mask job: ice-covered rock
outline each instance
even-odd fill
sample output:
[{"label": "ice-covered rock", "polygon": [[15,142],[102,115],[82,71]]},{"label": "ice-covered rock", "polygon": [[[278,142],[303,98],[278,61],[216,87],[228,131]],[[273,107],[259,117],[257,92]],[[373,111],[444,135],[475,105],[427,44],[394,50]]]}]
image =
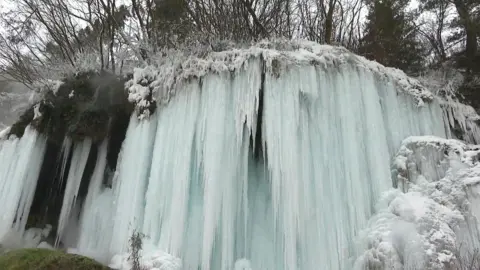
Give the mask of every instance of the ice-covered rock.
[{"label": "ice-covered rock", "polygon": [[358,258],[355,265],[356,269],[449,269],[458,263],[459,254],[474,254],[479,247],[478,212],[475,188],[470,186],[471,182],[476,187],[480,165],[478,161],[479,147],[468,145],[456,140],[449,140],[431,136],[424,137],[410,137],[404,140],[394,162],[392,171],[398,187],[384,193],[377,206],[376,215],[371,218],[367,227],[360,235],[360,246],[365,249]]},{"label": "ice-covered rock", "polygon": [[480,129],[479,125],[480,121],[480,117],[477,113],[474,108],[468,105],[463,104],[449,97],[444,98],[439,98],[439,103],[442,108],[444,116],[445,122],[445,126],[447,133],[448,137],[452,138],[456,138],[464,140],[469,143],[476,144],[480,144]]}]

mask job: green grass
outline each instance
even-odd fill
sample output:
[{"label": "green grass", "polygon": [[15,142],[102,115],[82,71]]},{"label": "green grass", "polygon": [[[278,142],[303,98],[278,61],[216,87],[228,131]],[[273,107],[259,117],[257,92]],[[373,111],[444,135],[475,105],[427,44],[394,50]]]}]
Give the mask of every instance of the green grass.
[{"label": "green grass", "polygon": [[43,249],[24,249],[8,252],[0,256],[0,269],[3,270],[108,270],[109,268],[91,259],[82,256],[64,253],[65,252]]}]

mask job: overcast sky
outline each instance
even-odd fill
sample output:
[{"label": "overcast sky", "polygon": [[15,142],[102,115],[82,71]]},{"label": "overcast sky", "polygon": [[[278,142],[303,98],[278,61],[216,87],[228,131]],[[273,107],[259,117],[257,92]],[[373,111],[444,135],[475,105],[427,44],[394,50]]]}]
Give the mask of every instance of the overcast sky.
[{"label": "overcast sky", "polygon": [[[16,0],[0,0],[0,12],[9,10],[10,9],[13,7],[14,7]],[[418,0],[411,0],[409,7],[411,9],[417,8],[418,6]],[[3,25],[0,24],[0,32],[1,34],[4,30]],[[74,1],[76,0],[72,0]]]}]

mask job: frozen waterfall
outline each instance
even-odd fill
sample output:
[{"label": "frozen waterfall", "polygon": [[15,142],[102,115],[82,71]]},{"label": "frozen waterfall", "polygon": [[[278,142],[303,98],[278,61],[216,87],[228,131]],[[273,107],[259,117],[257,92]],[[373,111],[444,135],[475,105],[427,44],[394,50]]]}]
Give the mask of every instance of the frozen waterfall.
[{"label": "frozen waterfall", "polygon": [[[114,235],[130,235],[135,228],[147,235],[148,246],[159,249],[182,259],[184,269],[232,269],[236,261],[246,257],[254,269],[318,269],[318,265],[325,265],[325,269],[351,269],[350,259],[355,255],[355,236],[366,224],[382,191],[392,187],[390,164],[392,156],[404,138],[412,134],[445,136],[441,107],[435,102],[419,108],[410,95],[398,92],[393,78],[384,79],[368,70],[345,65],[336,70],[312,66],[291,67],[279,76],[264,71],[264,64],[258,59],[249,60],[246,68],[234,73],[224,72],[183,83],[176,96],[147,121],[132,120],[125,140],[115,187],[112,195],[113,209],[106,208],[101,227],[110,222],[110,212],[114,214],[111,229]],[[127,251],[128,237],[114,237],[109,246],[107,242],[92,248],[111,251],[111,255]],[[110,237],[93,230],[81,234],[98,239]],[[83,222],[98,222],[99,215],[84,213]],[[260,153],[253,153],[256,144],[260,144]]]},{"label": "frozen waterfall", "polygon": [[[169,77],[139,69],[132,83],[140,98],[149,88],[139,82],[147,78],[160,105],[153,115],[141,119],[132,115],[111,187],[106,184],[106,142],[94,145],[87,140],[72,147],[70,168],[63,179],[67,181],[57,232],[58,242],[68,243],[78,252],[107,262],[114,256],[128,251],[128,239],[134,230],[145,234],[145,252],[161,250],[181,260],[182,269],[234,269],[240,265],[262,270],[351,269],[358,254],[356,236],[366,227],[381,193],[392,187],[391,161],[403,139],[412,135],[434,135],[446,138],[445,120],[439,102],[426,91],[417,87],[401,72],[383,67],[340,50],[341,58],[332,47],[318,46],[309,51],[305,49],[288,53],[265,49],[246,55],[235,51],[232,56],[219,55],[238,66],[233,70],[213,59],[199,76]],[[0,204],[9,206],[0,210],[0,233],[7,233],[13,223],[19,229],[25,226],[21,218],[27,213],[43,153],[44,142],[39,135],[29,130],[22,139],[2,142],[0,154]],[[91,148],[96,150],[85,198],[77,204],[83,173]],[[74,236],[74,245],[64,239],[68,233]]]}]

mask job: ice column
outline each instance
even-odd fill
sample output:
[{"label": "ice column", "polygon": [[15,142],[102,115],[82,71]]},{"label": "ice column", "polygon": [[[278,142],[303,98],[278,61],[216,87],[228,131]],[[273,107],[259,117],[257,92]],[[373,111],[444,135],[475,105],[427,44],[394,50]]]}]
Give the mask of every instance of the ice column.
[{"label": "ice column", "polygon": [[113,254],[110,254],[109,249],[111,238],[113,225],[112,216],[113,190],[104,185],[107,150],[108,141],[104,141],[99,147],[98,155],[94,171],[92,175],[86,198],[84,202],[78,240],[77,250],[82,254],[92,257],[107,264]]},{"label": "ice column", "polygon": [[63,202],[58,224],[57,237],[55,245],[59,244],[62,238],[70,217],[72,213],[72,209],[75,205],[83,174],[88,158],[91,149],[92,143],[91,139],[86,139],[83,141],[75,144],[74,146],[72,158],[67,180]]},{"label": "ice column", "polygon": [[[153,147],[157,122],[156,117],[156,113],[147,120],[141,121],[134,114],[131,118],[124,143],[121,152],[117,174],[118,177],[114,179],[113,223],[112,234],[113,235],[110,247],[111,253],[120,253],[128,250],[128,239],[135,229],[141,231],[142,224],[144,219],[145,201],[145,195],[147,191],[147,181],[152,159]],[[168,140],[163,143],[170,143]]]},{"label": "ice column", "polygon": [[0,205],[2,205],[0,212],[0,240],[13,228],[18,232],[22,233],[25,227],[36,187],[38,175],[43,161],[43,157],[46,146],[46,139],[31,128],[27,126],[24,136],[20,139],[10,139],[0,143]]}]

